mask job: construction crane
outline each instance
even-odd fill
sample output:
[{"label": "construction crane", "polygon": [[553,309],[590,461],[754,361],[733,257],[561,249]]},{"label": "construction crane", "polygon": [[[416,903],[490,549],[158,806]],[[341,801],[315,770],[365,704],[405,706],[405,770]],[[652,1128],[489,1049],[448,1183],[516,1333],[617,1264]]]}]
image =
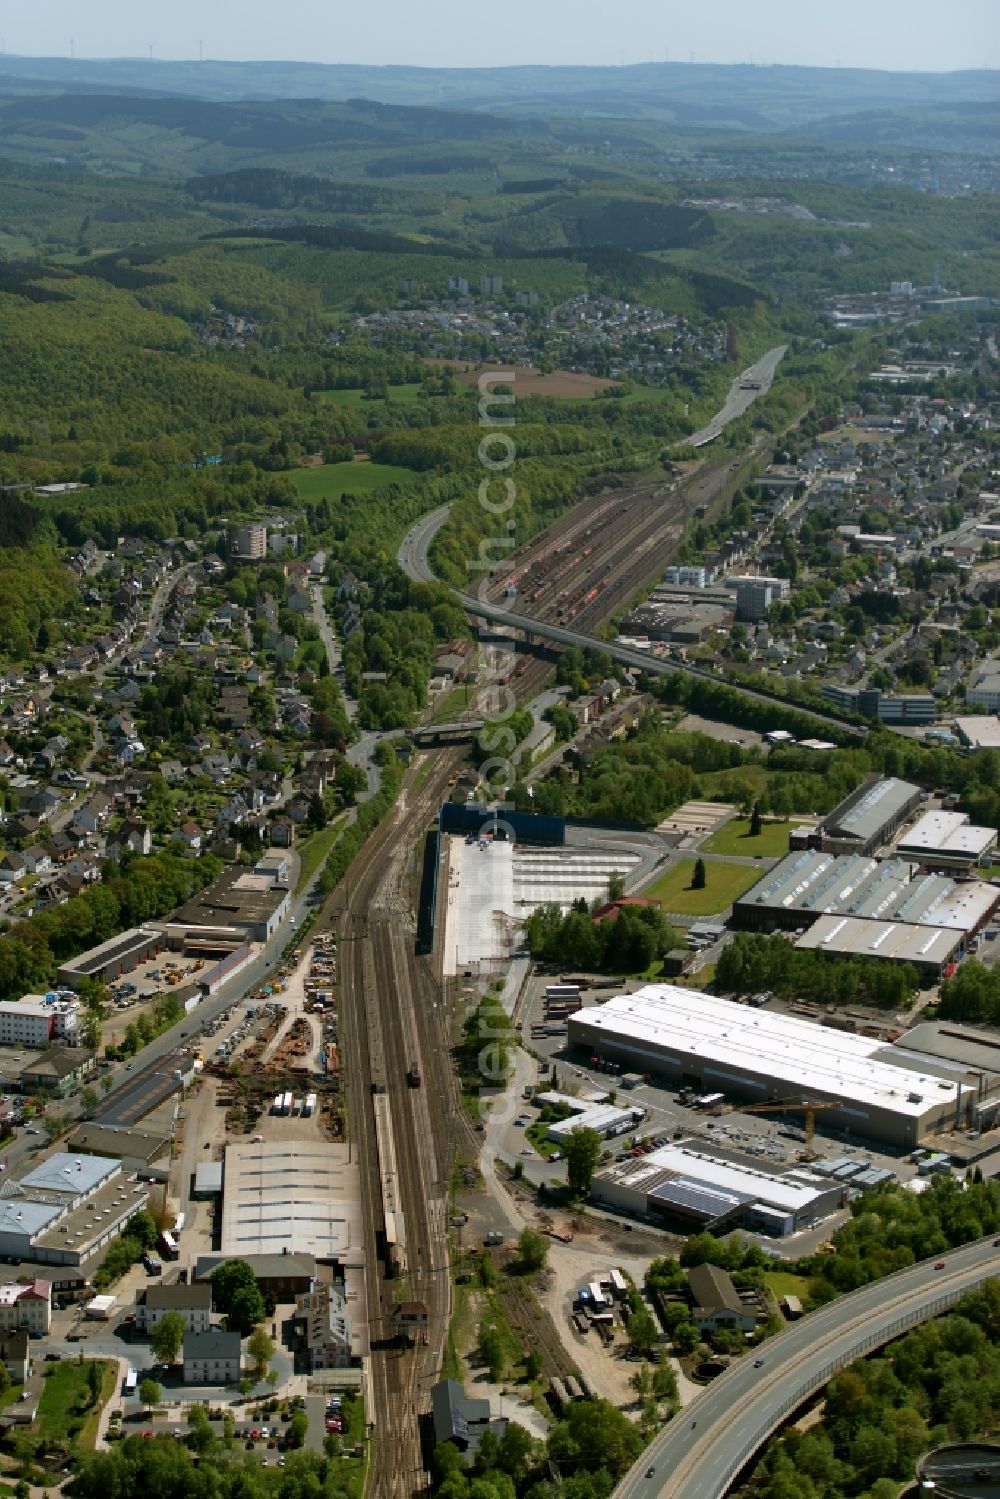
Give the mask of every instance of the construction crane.
[{"label": "construction crane", "polygon": [[785,1099],[753,1104],[726,1104],[713,1111],[718,1114],[726,1114],[734,1112],[764,1114],[774,1112],[805,1112],[804,1150],[799,1154],[803,1161],[812,1161],[818,1159],[818,1153],[813,1148],[816,1113],[821,1110],[836,1108],[840,1106],[836,1101],[827,1101],[800,1099]]}]

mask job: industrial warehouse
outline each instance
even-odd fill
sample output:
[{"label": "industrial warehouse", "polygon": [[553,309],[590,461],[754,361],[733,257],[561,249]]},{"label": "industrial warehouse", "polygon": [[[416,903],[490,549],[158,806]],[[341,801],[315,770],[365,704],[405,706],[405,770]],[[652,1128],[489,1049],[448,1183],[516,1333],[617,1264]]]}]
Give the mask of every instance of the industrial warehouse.
[{"label": "industrial warehouse", "polygon": [[925,978],[936,981],[967,954],[971,940],[989,921],[1000,904],[1000,888],[982,881],[956,879],[949,874],[936,873],[900,857],[880,861],[868,855],[841,855],[809,849],[789,854],[732,907],[732,925],[743,930],[806,930],[797,945],[843,955],[872,956],[911,963]]},{"label": "industrial warehouse", "polygon": [[[626,1215],[690,1229],[725,1232],[737,1226],[779,1238],[810,1226],[844,1206],[847,1200],[846,1184],[805,1167],[768,1171],[765,1166],[696,1147],[693,1141],[682,1141],[638,1158],[616,1163],[593,1176],[591,1191],[594,1199]],[[888,1180],[892,1172],[881,1173]]]},{"label": "industrial warehouse", "polygon": [[17,1261],[80,1266],[120,1234],[126,1221],[149,1202],[148,1185],[123,1175],[121,1160],[98,1155],[76,1156],[59,1151],[17,1181],[6,1180],[0,1191],[0,1256]]},{"label": "industrial warehouse", "polygon": [[254,1143],[228,1145],[225,1154],[221,1250],[224,1255],[309,1254],[319,1261],[335,1261],[344,1268],[363,1266],[359,1169],[349,1146],[325,1142]]},{"label": "industrial warehouse", "polygon": [[687,1086],[757,1103],[801,1098],[830,1105],[823,1113],[824,1125],[858,1139],[877,1142],[899,1150],[910,1150],[935,1129],[964,1127],[974,1121],[978,1091],[963,1073],[936,1067],[929,1057],[925,1067],[919,1055],[896,1056],[893,1047],[875,1039],[823,1027],[795,1017],[748,1007],[672,985],[653,984],[569,1016],[568,1044],[636,1071],[649,1072],[677,1086]]},{"label": "industrial warehouse", "polygon": [[902,834],[895,845],[899,857],[912,860],[926,867],[970,873],[978,867],[990,865],[992,852],[997,845],[998,833],[996,829],[973,825],[966,814],[941,810],[932,810],[925,813],[912,828]]},{"label": "industrial warehouse", "polygon": [[893,778],[880,779],[876,778],[861,785],[826,817],[817,834],[822,849],[835,853],[870,854],[886,844],[923,801],[923,793],[918,786]]}]

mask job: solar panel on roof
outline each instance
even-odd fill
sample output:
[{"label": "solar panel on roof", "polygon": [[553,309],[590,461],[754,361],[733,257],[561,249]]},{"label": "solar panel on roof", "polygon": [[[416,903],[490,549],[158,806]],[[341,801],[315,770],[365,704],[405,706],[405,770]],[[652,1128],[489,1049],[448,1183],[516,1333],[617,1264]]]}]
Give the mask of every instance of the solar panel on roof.
[{"label": "solar panel on roof", "polygon": [[719,1217],[753,1200],[751,1194],[727,1193],[689,1179],[675,1178],[662,1183],[649,1193],[650,1199],[710,1217]]}]

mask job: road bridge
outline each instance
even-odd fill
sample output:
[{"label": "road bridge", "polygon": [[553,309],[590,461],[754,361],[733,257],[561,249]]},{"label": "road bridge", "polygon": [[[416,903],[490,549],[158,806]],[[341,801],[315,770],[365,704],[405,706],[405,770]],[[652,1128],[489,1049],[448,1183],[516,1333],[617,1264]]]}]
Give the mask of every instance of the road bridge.
[{"label": "road bridge", "polygon": [[840,1370],[917,1325],[952,1308],[965,1292],[1000,1272],[1000,1240],[987,1238],[899,1271],[811,1313],[782,1334],[760,1345],[758,1360],[745,1355],[667,1425],[616,1488],[614,1499],[722,1499],[732,1484],[790,1415],[816,1394]]},{"label": "road bridge", "polygon": [[[827,723],[862,739],[868,730],[846,722],[835,713],[791,703],[776,692],[772,694],[729,682],[716,671],[689,663],[680,666],[635,647],[605,640],[562,624],[545,621],[511,610],[502,604],[483,600],[476,595],[452,587],[452,591],[472,617],[505,627],[511,633],[521,633],[536,640],[546,640],[565,647],[589,648],[600,651],[634,670],[661,677],[686,675],[729,686],[749,699],[799,711],[820,723]],[[397,555],[398,563],[413,580],[425,582],[438,581],[430,566],[428,552],[434,536],[447,519],[451,506],[442,506],[422,518],[404,538]]]},{"label": "road bridge", "polygon": [[437,744],[449,744],[474,741],[483,728],[485,721],[480,718],[437,724],[419,725],[410,731],[410,736],[415,744],[425,747]]}]

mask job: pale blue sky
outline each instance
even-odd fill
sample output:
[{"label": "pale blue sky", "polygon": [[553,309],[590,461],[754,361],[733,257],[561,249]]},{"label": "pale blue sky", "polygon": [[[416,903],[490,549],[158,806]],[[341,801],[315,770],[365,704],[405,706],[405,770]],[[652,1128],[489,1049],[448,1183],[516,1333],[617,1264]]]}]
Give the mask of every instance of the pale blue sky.
[{"label": "pale blue sky", "polygon": [[206,57],[475,67],[519,63],[613,63],[655,60],[742,61],[942,71],[1000,65],[1000,0],[700,0],[467,0],[371,0],[365,5],[339,0],[233,0],[46,0],[33,4],[0,2],[0,37],[7,51],[24,55],[69,55],[71,37],[78,57],[146,56],[151,43],[158,58],[197,58],[200,40]]}]

